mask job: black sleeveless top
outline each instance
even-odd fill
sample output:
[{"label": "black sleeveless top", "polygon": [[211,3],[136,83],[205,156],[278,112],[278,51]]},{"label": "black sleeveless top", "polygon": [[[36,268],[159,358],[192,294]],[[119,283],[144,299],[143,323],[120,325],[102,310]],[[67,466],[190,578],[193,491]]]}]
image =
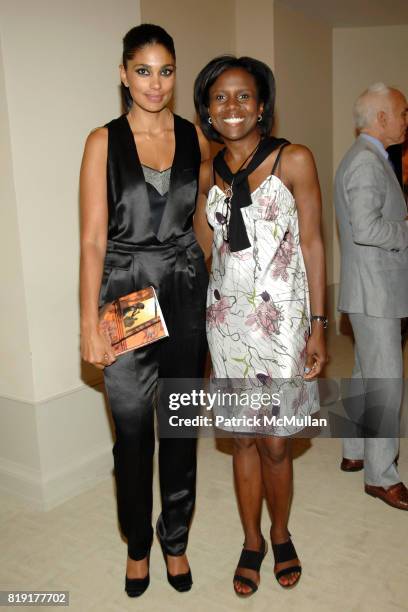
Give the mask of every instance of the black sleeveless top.
[{"label": "black sleeveless top", "polygon": [[196,129],[192,123],[174,114],[175,152],[171,172],[169,189],[159,225],[155,231],[149,194],[135,144],[134,137],[126,116],[123,115],[107,124],[108,132],[107,183],[108,211],[108,240],[126,245],[138,245],[143,246],[174,241],[192,230],[192,220],[195,209],[201,156]]}]

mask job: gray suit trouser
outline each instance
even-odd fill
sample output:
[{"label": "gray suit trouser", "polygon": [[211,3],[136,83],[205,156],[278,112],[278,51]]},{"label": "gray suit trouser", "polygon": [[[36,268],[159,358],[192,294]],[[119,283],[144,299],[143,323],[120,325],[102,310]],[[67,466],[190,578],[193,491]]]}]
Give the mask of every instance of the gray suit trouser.
[{"label": "gray suit trouser", "polygon": [[[348,314],[353,329],[355,341],[355,362],[350,385],[350,395],[360,398],[361,411],[371,412],[370,403],[384,413],[388,422],[393,424],[393,432],[397,431],[401,407],[403,383],[402,377],[403,373],[401,341],[401,319],[372,317],[364,314]],[[364,459],[365,484],[388,487],[401,481],[394,461],[398,453],[399,445],[399,437],[377,438],[347,438],[343,440],[343,457],[351,459]]]}]

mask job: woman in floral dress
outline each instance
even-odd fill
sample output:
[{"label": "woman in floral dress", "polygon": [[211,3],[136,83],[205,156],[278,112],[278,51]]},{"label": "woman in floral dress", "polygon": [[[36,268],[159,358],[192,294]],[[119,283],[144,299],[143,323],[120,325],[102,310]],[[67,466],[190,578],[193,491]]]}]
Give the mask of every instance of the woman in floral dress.
[{"label": "woman in floral dress", "polygon": [[327,321],[324,315],[325,265],[321,228],[321,205],[319,184],[312,154],[306,147],[269,136],[272,125],[275,90],[273,74],[266,65],[254,59],[223,56],[211,61],[198,75],[195,85],[195,104],[204,131],[210,139],[224,143],[225,147],[207,168],[207,189],[200,195],[195,224],[198,237],[207,255],[212,242],[212,269],[207,301],[207,332],[214,376],[228,391],[234,389],[251,398],[267,392],[271,400],[257,409],[257,416],[287,417],[290,421],[261,419],[254,423],[247,417],[254,412],[252,403],[221,408],[228,424],[224,427],[241,435],[234,438],[233,465],[238,504],[245,535],[244,547],[234,577],[234,591],[241,596],[251,596],[258,588],[260,566],[268,548],[260,530],[262,499],[265,493],[272,520],[270,534],[275,560],[275,574],[280,586],[287,588],[296,585],[301,575],[301,567],[288,530],[289,510],[293,484],[292,458],[289,436],[301,430],[306,417],[319,409],[316,379],[326,362],[324,331]]}]

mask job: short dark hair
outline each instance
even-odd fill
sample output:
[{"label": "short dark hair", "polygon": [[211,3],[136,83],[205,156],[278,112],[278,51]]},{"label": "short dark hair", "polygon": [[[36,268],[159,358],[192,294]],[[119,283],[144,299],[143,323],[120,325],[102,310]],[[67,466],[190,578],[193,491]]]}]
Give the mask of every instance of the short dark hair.
[{"label": "short dark hair", "polygon": [[272,71],[265,63],[250,57],[236,57],[232,55],[222,55],[211,60],[200,72],[195,80],[194,89],[194,102],[197,113],[200,119],[201,127],[204,133],[210,140],[214,140],[218,142],[223,142],[222,138],[208,121],[209,91],[211,87],[219,76],[227,70],[235,68],[241,68],[250,74],[254,77],[257,89],[259,101],[263,103],[264,107],[261,120],[258,125],[263,136],[269,135],[272,129],[275,97],[275,80]]},{"label": "short dark hair", "polygon": [[[172,56],[175,62],[176,56],[173,38],[161,26],[145,23],[130,29],[123,38],[123,45],[122,62],[125,69],[128,63],[133,57],[135,52],[143,48],[148,45],[159,44],[166,48]],[[122,83],[122,93],[124,100],[126,106],[129,110],[133,102],[128,89]]]}]

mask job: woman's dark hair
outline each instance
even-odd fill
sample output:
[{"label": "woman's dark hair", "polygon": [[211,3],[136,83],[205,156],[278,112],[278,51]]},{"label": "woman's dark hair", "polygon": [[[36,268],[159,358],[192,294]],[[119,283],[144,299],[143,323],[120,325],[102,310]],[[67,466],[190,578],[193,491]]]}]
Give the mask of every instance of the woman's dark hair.
[{"label": "woman's dark hair", "polygon": [[275,82],[273,74],[270,68],[264,63],[258,60],[248,57],[242,57],[238,58],[232,55],[225,55],[214,58],[200,71],[195,81],[194,88],[194,102],[197,113],[200,119],[201,127],[204,133],[210,140],[214,140],[218,142],[223,142],[222,138],[208,121],[209,91],[212,86],[220,75],[226,71],[235,68],[241,68],[253,76],[256,84],[258,95],[258,99],[264,106],[261,120],[258,125],[263,136],[269,135],[272,128],[275,98]]},{"label": "woman's dark hair", "polygon": [[[148,45],[159,44],[166,48],[175,61],[176,57],[174,42],[171,36],[160,26],[146,23],[132,28],[123,38],[123,47],[122,62],[125,69],[128,63],[133,57],[136,51],[141,49]],[[132,105],[133,101],[130,94],[129,89],[122,84],[122,94],[128,111]]]}]

